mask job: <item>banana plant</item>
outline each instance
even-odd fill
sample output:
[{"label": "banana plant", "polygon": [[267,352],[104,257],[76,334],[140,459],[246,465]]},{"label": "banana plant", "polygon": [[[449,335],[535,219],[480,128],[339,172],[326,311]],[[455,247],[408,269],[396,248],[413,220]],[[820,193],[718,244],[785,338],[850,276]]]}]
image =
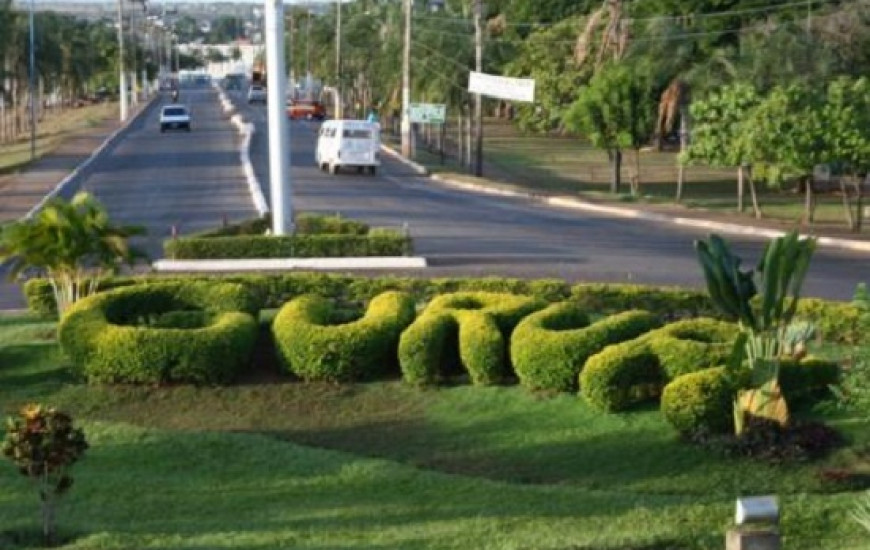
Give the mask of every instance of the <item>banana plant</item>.
[{"label": "banana plant", "polygon": [[727,242],[717,235],[711,235],[708,241],[696,241],[695,246],[711,298],[715,306],[729,318],[738,322],[742,333],[729,366],[735,371],[746,360],[752,373],[752,388],[739,392],[734,404],[735,431],[739,434],[744,430],[746,415],[764,417],[785,425],[788,421],[788,409],[779,385],[779,361],[784,349],[787,328],[795,314],[802,287],[817,242],[812,238],[801,238],[797,230],[768,242],[756,270],[741,270],[741,259],[732,252]]}]

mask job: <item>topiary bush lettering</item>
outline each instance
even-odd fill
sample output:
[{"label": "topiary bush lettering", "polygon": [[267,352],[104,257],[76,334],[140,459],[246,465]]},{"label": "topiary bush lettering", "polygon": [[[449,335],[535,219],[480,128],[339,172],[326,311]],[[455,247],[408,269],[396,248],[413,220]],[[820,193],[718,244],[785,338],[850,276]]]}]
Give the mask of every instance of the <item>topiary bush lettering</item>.
[{"label": "topiary bush lettering", "polygon": [[648,312],[636,310],[628,311],[611,316],[591,324],[589,317],[579,305],[573,302],[563,302],[548,307],[527,317],[517,326],[511,338],[511,359],[521,384],[530,390],[577,391],[578,377],[587,359],[607,346],[636,338],[659,325],[658,319]]},{"label": "topiary bush lettering", "polygon": [[334,300],[311,295],[298,298],[286,304],[273,320],[272,330],[280,359],[289,371],[307,381],[324,381],[343,382],[366,379],[395,370],[397,362],[396,351],[400,333],[414,320],[415,313],[414,302],[408,294],[391,291],[378,295],[370,303],[363,317],[351,321],[337,309]]},{"label": "topiary bush lettering", "polygon": [[216,384],[228,382],[245,367],[256,339],[257,327],[255,319],[257,304],[245,287],[237,284],[209,282],[188,282],[135,285],[98,294],[76,304],[63,318],[59,327],[59,343],[76,367],[90,382],[160,383],[179,382],[202,384]]}]

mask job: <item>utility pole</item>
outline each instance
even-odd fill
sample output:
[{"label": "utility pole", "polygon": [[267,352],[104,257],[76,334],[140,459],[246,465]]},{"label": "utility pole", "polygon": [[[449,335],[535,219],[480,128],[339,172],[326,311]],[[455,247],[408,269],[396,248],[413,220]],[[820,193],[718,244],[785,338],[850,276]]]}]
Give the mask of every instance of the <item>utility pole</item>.
[{"label": "utility pole", "polygon": [[272,231],[274,235],[285,235],[293,232],[292,205],[292,192],[289,156],[289,132],[285,110],[286,96],[286,68],[284,52],[284,11],[283,0],[265,0],[266,73],[268,77],[267,93],[270,183],[272,222]]},{"label": "utility pole", "polygon": [[410,69],[411,47],[412,0],[404,0],[404,11],[405,19],[404,36],[403,59],[402,94],[401,137],[401,153],[406,158],[410,158],[412,153],[411,138],[410,103]]},{"label": "utility pole", "polygon": [[120,119],[122,122],[126,121],[128,114],[127,91],[127,81],[125,69],[125,59],[123,29],[123,0],[118,0],[118,31],[119,53],[119,83]]},{"label": "utility pole", "polygon": [[[474,111],[475,123],[475,140],[474,175],[478,177],[482,176],[483,172],[483,124],[482,97],[479,93],[475,95]],[[475,0],[474,13],[476,72],[483,72],[483,27],[482,29],[483,9],[482,0]]]},{"label": "utility pole", "polygon": [[342,23],[341,19],[342,11],[342,0],[337,0],[336,5],[337,16],[336,21],[336,59],[335,63],[336,67],[336,93],[338,97],[337,104],[338,108],[334,118],[338,119],[343,118],[343,104],[341,80],[341,70],[342,60],[341,55],[342,33],[341,27]]}]

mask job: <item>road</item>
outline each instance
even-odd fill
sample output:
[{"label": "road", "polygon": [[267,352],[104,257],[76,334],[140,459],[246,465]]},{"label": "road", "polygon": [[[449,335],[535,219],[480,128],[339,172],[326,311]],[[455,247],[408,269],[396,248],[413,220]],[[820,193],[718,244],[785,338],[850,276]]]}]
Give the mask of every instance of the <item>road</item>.
[{"label": "road", "polygon": [[[556,277],[571,280],[701,286],[702,280],[692,246],[692,240],[706,235],[701,231],[650,222],[619,219],[544,206],[528,200],[496,197],[449,189],[417,175],[395,159],[386,158],[378,177],[347,173],[329,176],[313,166],[317,122],[291,122],[293,210],[332,213],[363,220],[375,226],[407,227],[414,238],[416,253],[428,258],[431,268],[409,275],[430,276],[466,275],[479,276]],[[146,225],[150,237],[143,243],[153,258],[160,257],[161,241],[170,235],[173,225],[182,234],[256,215],[238,162],[238,137],[220,112],[215,91],[205,89],[184,91],[182,101],[192,106],[195,127],[191,133],[160,134],[156,124],[156,108],[131,125],[123,140],[95,161],[69,193],[80,187],[94,193],[107,207],[115,222]],[[859,281],[870,279],[870,256],[820,249],[817,253],[806,284],[807,295],[848,300]],[[252,161],[268,195],[266,107],[240,104],[242,114],[257,127],[251,150]],[[740,254],[754,262],[760,253],[762,241],[742,238],[733,239]],[[22,307],[21,299],[7,290],[0,289],[0,307]]]}]

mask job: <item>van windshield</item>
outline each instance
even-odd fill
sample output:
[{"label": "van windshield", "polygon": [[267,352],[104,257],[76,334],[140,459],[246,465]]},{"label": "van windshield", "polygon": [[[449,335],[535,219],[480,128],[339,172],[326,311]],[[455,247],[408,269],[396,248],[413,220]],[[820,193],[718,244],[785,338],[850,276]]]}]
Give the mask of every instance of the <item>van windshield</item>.
[{"label": "van windshield", "polygon": [[372,134],[371,130],[359,129],[345,129],[343,132],[343,138],[360,139],[372,139]]}]

